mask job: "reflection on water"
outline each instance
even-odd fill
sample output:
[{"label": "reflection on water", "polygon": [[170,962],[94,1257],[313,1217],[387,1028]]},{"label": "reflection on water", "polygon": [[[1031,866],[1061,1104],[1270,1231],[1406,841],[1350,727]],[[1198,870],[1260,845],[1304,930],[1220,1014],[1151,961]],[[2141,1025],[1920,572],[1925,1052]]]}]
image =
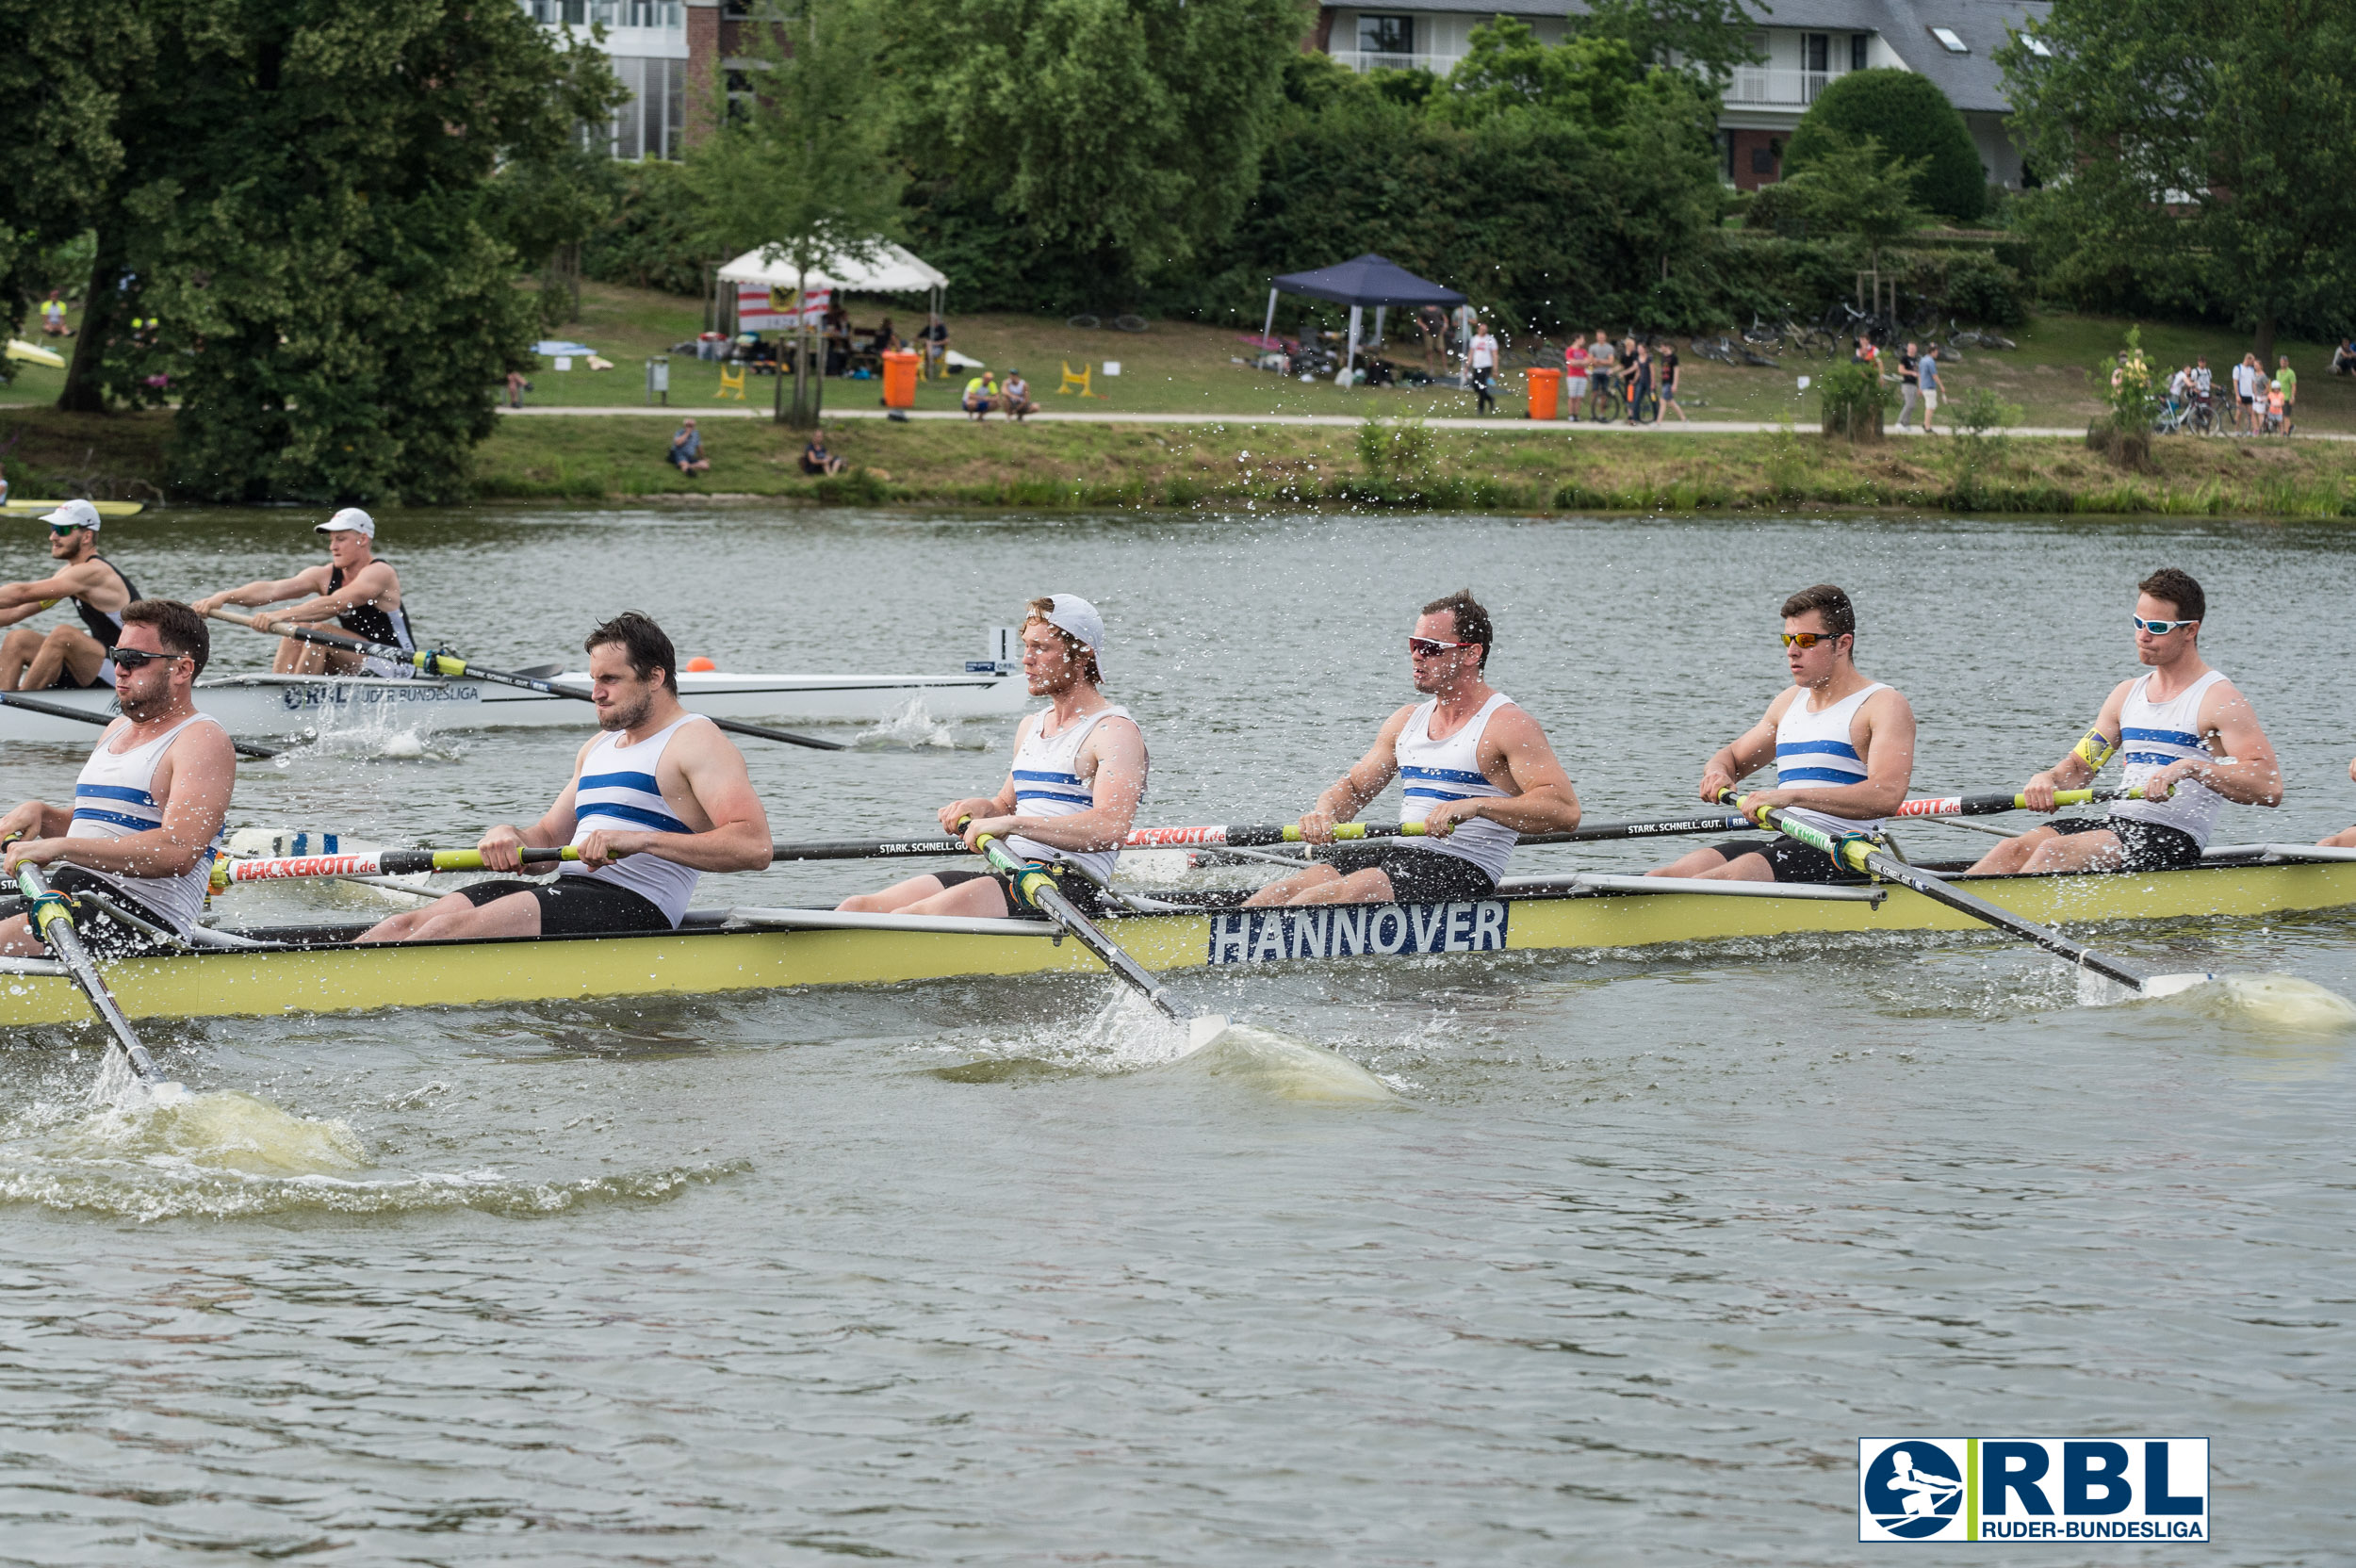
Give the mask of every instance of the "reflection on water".
[{"label": "reflection on water", "polygon": [[[671,998],[189,1022],[156,1034],[165,1067],[197,1092],[179,1112],[130,1113],[94,1100],[98,1035],[53,1029],[0,1042],[2,1559],[50,1563],[256,1560],[735,1563],[849,1555],[979,1562],[1851,1562],[1855,1437],[1886,1430],[2208,1434],[2232,1510],[2203,1564],[2336,1561],[2346,1511],[2318,1462],[2349,1444],[2346,1143],[2355,1037],[2337,1017],[2285,1018],[2298,981],[2356,993],[2356,915],[2107,926],[2091,939],[2144,970],[2244,976],[2166,999],[2088,1009],[2061,963],[1989,937],[1815,939],[1186,974],[1173,988],[1242,1025],[1207,1052],[1099,977],[976,980],[794,995]],[[2339,666],[2317,644],[2356,586],[2344,537],[2328,529],[1780,519],[1013,518],[550,511],[390,514],[383,532],[434,637],[499,668],[565,657],[591,621],[635,604],[727,667],[950,670],[1032,593],[1082,591],[1107,612],[1114,691],[1147,728],[1155,823],[1283,821],[1360,752],[1404,692],[1399,637],[1417,603],[1469,582],[1498,613],[1497,682],[1546,721],[1595,815],[1640,816],[1682,805],[1702,761],[1775,693],[1775,602],[1809,580],[1841,581],[1863,607],[1863,667],[1908,692],[1924,725],[1918,784],[1939,792],[2016,780],[2066,748],[2126,665],[2116,609],[2135,579],[2173,563],[2208,584],[2210,656],[2250,692],[2287,764],[2291,802],[2227,831],[2297,840],[2356,821]],[[452,845],[546,809],[585,729],[336,740],[241,770],[236,822]],[[835,755],[756,745],[746,755],[781,838],[929,831],[937,806],[997,783],[1011,725],[941,724],[912,710]],[[141,518],[109,545],[144,587],[195,594],[308,559],[308,512]],[[730,882],[726,903],[828,902],[906,868],[829,862]],[[379,892],[276,885],[223,895],[258,918],[384,908]],[[0,750],[0,796],[59,798],[77,747]],[[1617,845],[1531,864],[1637,870],[1661,849]],[[223,630],[221,664],[258,667],[270,645]]]}]

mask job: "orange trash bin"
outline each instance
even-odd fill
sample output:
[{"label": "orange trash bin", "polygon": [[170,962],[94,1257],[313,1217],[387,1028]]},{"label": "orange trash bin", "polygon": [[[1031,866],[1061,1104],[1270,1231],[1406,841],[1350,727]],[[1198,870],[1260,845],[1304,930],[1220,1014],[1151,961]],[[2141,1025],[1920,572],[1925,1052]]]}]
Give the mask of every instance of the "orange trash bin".
[{"label": "orange trash bin", "polygon": [[1564,372],[1559,369],[1532,368],[1527,372],[1529,417],[1534,420],[1553,420],[1557,418]]},{"label": "orange trash bin", "polygon": [[885,351],[881,356],[883,363],[883,401],[889,408],[908,409],[913,406],[920,358],[916,351]]}]

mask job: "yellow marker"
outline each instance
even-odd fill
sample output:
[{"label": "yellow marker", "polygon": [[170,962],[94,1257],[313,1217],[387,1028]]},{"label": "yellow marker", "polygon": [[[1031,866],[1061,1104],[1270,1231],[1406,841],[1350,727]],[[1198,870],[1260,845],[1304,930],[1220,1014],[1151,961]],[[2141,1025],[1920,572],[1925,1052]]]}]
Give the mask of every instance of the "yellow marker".
[{"label": "yellow marker", "polygon": [[2073,754],[2081,759],[2094,771],[2099,772],[2115,753],[2117,747],[2105,739],[2098,727],[2089,729],[2073,747]]}]

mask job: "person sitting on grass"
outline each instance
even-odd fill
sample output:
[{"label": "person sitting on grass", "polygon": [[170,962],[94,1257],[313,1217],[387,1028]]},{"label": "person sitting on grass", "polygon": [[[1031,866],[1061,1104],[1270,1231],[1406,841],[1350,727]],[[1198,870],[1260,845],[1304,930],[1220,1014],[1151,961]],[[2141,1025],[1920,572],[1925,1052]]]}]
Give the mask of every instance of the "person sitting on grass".
[{"label": "person sitting on grass", "polygon": [[801,471],[805,476],[819,477],[833,476],[842,472],[845,466],[844,460],[829,451],[825,445],[824,430],[812,433],[799,460]]},{"label": "person sitting on grass", "polygon": [[969,381],[964,390],[961,406],[971,418],[977,421],[984,419],[995,405],[996,384],[990,373],[985,370]]},{"label": "person sitting on grass", "polygon": [[2330,372],[2336,375],[2356,375],[2356,335],[2346,339],[2334,351]]},{"label": "person sitting on grass", "polygon": [[1007,378],[1001,390],[1000,407],[1006,416],[1018,422],[1023,421],[1029,413],[1039,412],[1040,405],[1031,399],[1028,384],[1018,369],[1010,369]]},{"label": "person sitting on grass", "polygon": [[683,474],[695,475],[708,471],[711,466],[710,460],[704,455],[695,419],[688,416],[671,439],[666,460]]}]

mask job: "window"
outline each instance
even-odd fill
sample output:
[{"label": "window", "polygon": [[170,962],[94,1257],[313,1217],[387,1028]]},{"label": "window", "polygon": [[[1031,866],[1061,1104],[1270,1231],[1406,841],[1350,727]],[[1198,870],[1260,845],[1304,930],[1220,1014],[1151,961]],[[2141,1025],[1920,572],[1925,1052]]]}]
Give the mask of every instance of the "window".
[{"label": "window", "polygon": [[2021,42],[2030,54],[2040,58],[2052,58],[2052,52],[2042,40],[2032,34],[2022,33],[2018,35]]},{"label": "window", "polygon": [[1373,15],[1362,13],[1359,18],[1358,46],[1361,52],[1366,53],[1407,56],[1414,53],[1414,18],[1404,15]]},{"label": "window", "polygon": [[1772,174],[1775,171],[1775,155],[1768,147],[1754,147],[1750,154],[1750,168],[1754,174]]},{"label": "window", "polygon": [[1934,26],[1929,29],[1935,38],[1948,52],[1960,55],[1969,53],[1968,45],[1953,29],[1941,26]]},{"label": "window", "polygon": [[1849,70],[1859,71],[1867,68],[1870,35],[1860,33],[1851,35]]},{"label": "window", "polygon": [[1823,73],[1828,70],[1829,35],[1818,33],[1803,34],[1803,70],[1814,73]]}]

